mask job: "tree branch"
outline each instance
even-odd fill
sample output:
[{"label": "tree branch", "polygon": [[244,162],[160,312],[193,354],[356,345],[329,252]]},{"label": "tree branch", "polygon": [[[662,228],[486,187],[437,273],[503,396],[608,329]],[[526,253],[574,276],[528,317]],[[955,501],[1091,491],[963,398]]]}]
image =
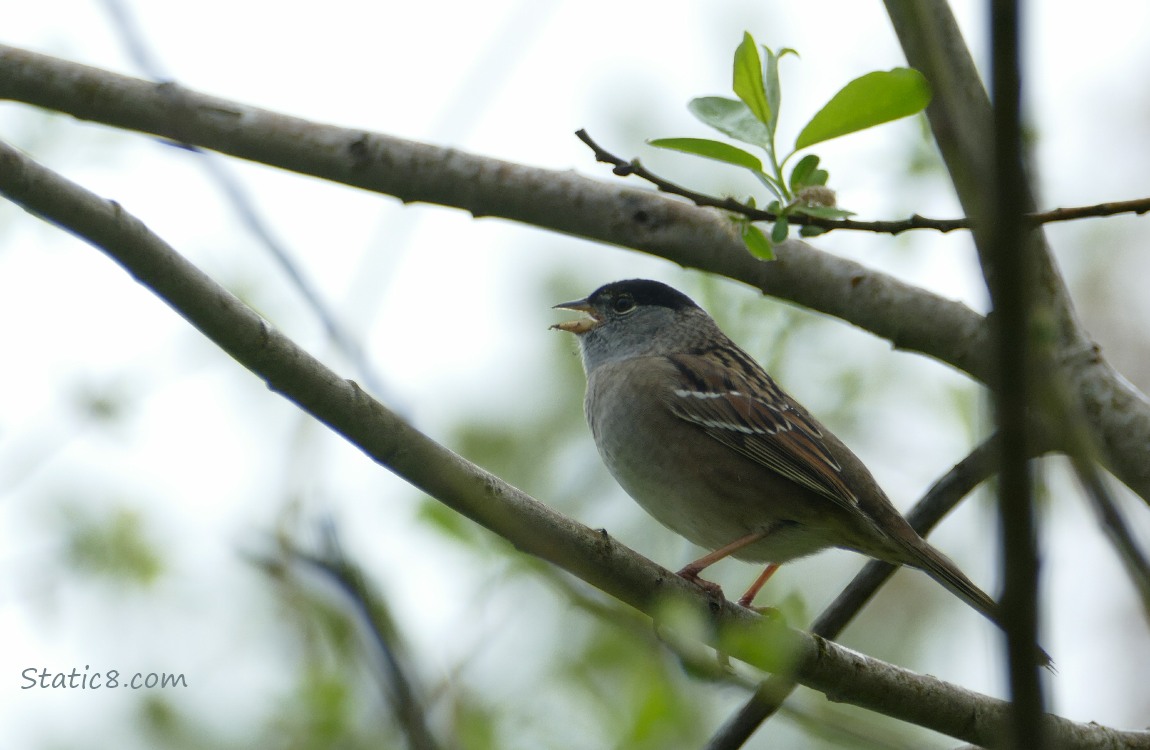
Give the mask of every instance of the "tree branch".
[{"label": "tree branch", "polygon": [[1000,434],[998,497],[1000,554],[1004,582],[1000,605],[1007,639],[1007,659],[1012,708],[1010,746],[1018,750],[1047,745],[1041,718],[1045,710],[1045,695],[1041,684],[1038,660],[1033,648],[1039,626],[1039,556],[1034,499],[1038,478],[1030,461],[1035,436],[1030,422],[1036,406],[1035,387],[1044,354],[1036,328],[1039,306],[1046,302],[1032,292],[1043,265],[1050,265],[1049,274],[1057,276],[1035,230],[1026,230],[1022,218],[1029,201],[1029,185],[1023,165],[1020,51],[1021,36],[1018,0],[992,0],[990,7],[993,106],[993,170],[986,175],[980,191],[989,197],[989,212],[975,231],[993,307],[992,336],[997,366],[992,388],[995,422]]},{"label": "tree branch", "polygon": [[441,750],[428,725],[426,707],[405,656],[404,644],[392,618],[386,601],[370,587],[361,569],[345,555],[334,523],[329,517],[321,525],[322,540],[320,552],[308,552],[289,540],[281,541],[274,553],[250,555],[253,563],[275,579],[286,581],[299,569],[309,569],[319,574],[339,591],[350,606],[347,617],[365,636],[362,646],[374,673],[411,750]]},{"label": "tree branch", "polygon": [[[779,214],[751,206],[732,197],[721,198],[697,192],[661,177],[643,166],[638,159],[626,160],[610,152],[594,141],[586,131],[581,129],[575,135],[592,150],[597,161],[613,165],[613,174],[624,177],[634,175],[651,183],[662,192],[682,197],[701,207],[717,208],[758,221],[775,222]],[[915,214],[904,220],[882,221],[864,221],[849,219],[832,219],[794,213],[787,216],[788,224],[819,227],[827,231],[850,230],[896,235],[912,230],[929,229],[943,233],[972,228],[971,219],[932,219]],[[1139,215],[1150,212],[1150,197],[1131,200],[1110,202],[1088,206],[1055,209],[1043,212],[1033,212],[1023,215],[1027,226],[1089,218],[1104,217],[1127,213]]]},{"label": "tree branch", "polygon": [[[352,442],[373,460],[438,500],[510,541],[519,549],[560,566],[588,583],[652,616],[664,596],[678,596],[702,621],[712,623],[707,642],[761,669],[791,674],[799,682],[827,694],[832,700],[848,702],[976,743],[989,744],[1005,729],[1008,709],[1006,703],[874,660],[815,636],[790,629],[723,600],[712,599],[696,587],[598,532],[572,521],[434,442],[347,380],[323,366],[163,242],[117,204],[102,199],[31,161],[17,150],[0,143],[0,191],[19,205],[96,246],[241,364],[266,381],[267,385]],[[1105,747],[1120,742],[1150,745],[1150,733],[1114,731],[1049,715],[1043,720],[1066,747]]]}]

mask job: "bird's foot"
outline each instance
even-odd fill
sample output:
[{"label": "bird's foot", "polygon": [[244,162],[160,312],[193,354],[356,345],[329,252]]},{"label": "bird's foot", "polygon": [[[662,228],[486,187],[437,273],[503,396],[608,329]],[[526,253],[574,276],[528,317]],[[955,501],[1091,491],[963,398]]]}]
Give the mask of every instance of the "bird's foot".
[{"label": "bird's foot", "polygon": [[700,569],[692,565],[689,565],[678,571],[676,575],[698,586],[711,596],[716,596],[720,598],[725,598],[721,586],[713,582],[703,579],[699,577]]}]

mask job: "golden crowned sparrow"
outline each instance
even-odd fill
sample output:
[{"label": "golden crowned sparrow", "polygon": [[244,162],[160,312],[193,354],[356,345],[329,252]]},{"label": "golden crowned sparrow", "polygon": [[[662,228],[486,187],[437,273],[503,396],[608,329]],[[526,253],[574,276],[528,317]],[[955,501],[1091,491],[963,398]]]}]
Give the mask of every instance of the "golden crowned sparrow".
[{"label": "golden crowned sparrow", "polygon": [[645,510],[669,528],[711,552],[683,568],[678,574],[707,588],[718,589],[697,577],[705,567],[727,556],[771,564],[739,601],[748,607],[761,586],[779,564],[831,547],[847,548],[887,562],[919,568],[989,619],[999,624],[997,604],[965,576],[954,563],[920,537],[894,507],[860,459],[785,392],[688,297],[661,282],[630,280],[607,284],[584,299],[554,306],[587,313],[589,317],[552,326],[577,335],[588,380],[584,409],[600,455],[616,480]]}]

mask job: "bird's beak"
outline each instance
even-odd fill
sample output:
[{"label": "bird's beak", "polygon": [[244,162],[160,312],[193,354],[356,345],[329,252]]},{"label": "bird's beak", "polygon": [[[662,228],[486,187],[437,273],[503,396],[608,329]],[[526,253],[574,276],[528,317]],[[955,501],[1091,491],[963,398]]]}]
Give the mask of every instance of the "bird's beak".
[{"label": "bird's beak", "polygon": [[553,305],[553,309],[563,309],[586,313],[590,317],[554,324],[550,328],[564,331],[579,335],[583,334],[597,327],[602,321],[596,315],[591,305],[587,299],[573,301]]}]

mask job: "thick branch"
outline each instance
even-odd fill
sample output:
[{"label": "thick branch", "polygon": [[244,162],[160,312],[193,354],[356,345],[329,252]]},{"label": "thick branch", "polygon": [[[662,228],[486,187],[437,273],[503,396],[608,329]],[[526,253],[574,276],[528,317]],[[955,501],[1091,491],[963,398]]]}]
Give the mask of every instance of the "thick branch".
[{"label": "thick branch", "polygon": [[[650,191],[629,190],[562,172],[537,169],[362,131],[316,124],[166,85],[159,85],[0,45],[0,99],[11,99],[120,127],[154,134],[279,167],[391,195],[406,201],[422,201],[461,208],[479,216],[497,216],[581,237],[640,250],[680,264],[739,280],[776,297],[846,320],[889,340],[897,347],[926,354],[985,381],[989,375],[985,320],[967,307],[795,241],[777,246],[778,262],[763,263],[750,256],[722,212],[698,208]],[[1063,352],[1064,365],[1083,401],[1083,410],[1107,448],[1110,470],[1144,498],[1150,498],[1150,466],[1145,446],[1150,445],[1150,403],[1086,343]]]},{"label": "thick branch", "polygon": [[[712,599],[692,585],[610,539],[555,512],[428,438],[360,389],[316,361],[162,241],[116,203],[105,201],[38,165],[8,145],[0,143],[0,191],[25,208],[100,248],[221,348],[279,392],[356,445],[372,459],[439,500],[512,542],[519,549],[554,563],[621,600],[653,616],[661,597],[676,595],[714,627],[709,642],[752,664],[770,671],[786,670],[803,684],[826,693],[832,700],[849,702],[976,743],[991,744],[1007,722],[1008,704],[856,654],[829,641],[783,627],[728,602]],[[1048,716],[1048,727],[1070,747],[1107,747],[1117,743],[1150,742],[1146,733],[1122,733]]]}]

